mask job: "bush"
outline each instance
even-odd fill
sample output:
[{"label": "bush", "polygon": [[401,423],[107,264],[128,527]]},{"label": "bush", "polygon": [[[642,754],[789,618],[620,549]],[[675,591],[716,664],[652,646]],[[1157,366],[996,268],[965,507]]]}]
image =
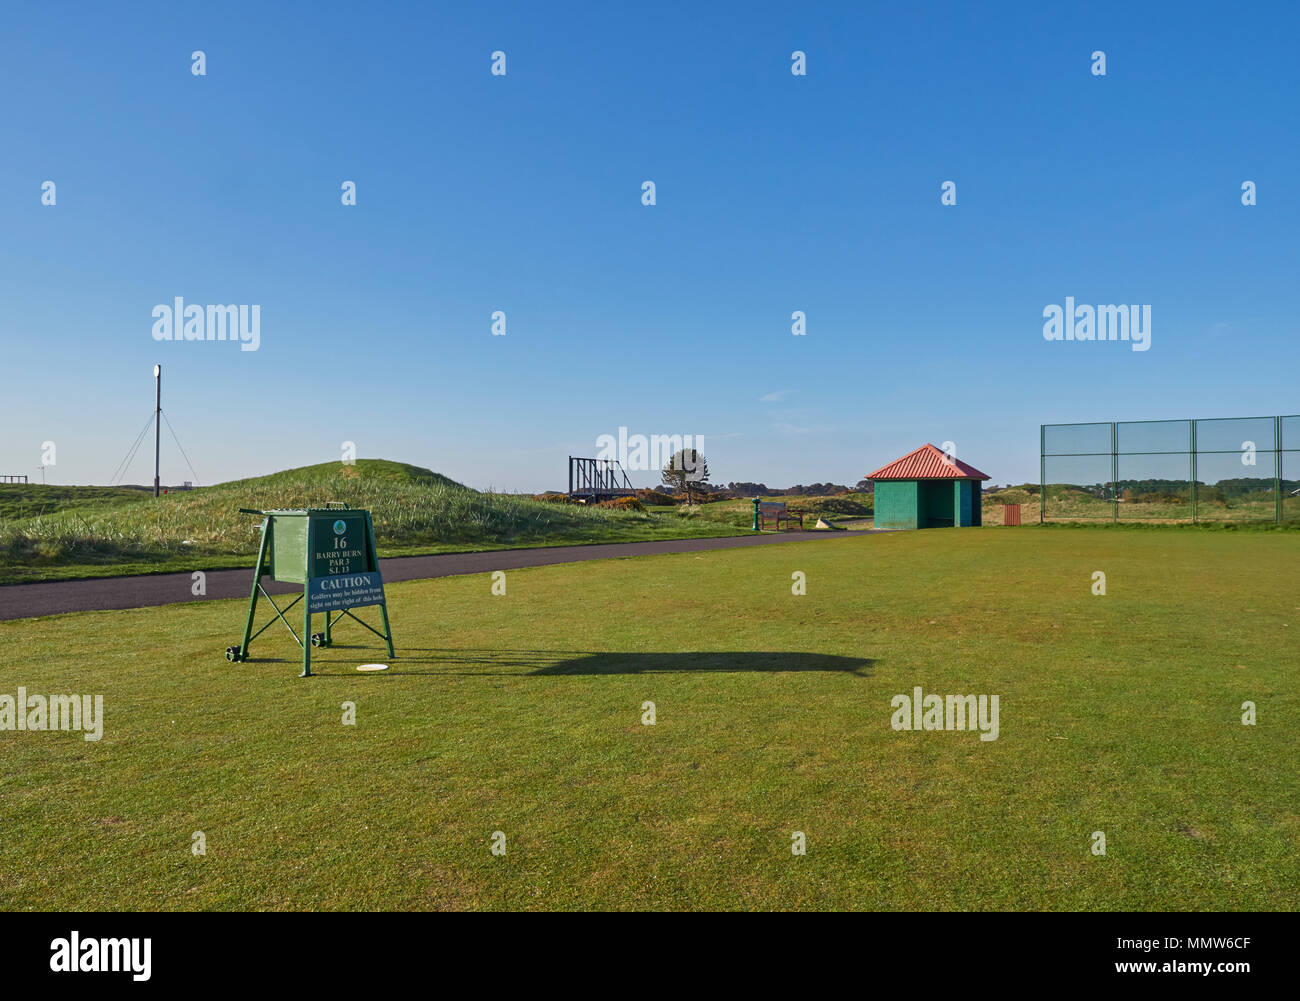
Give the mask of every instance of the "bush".
[{"label": "bush", "polygon": [[983,500],[991,505],[1014,504],[1026,505],[1030,503],[1033,497],[1027,490],[1018,487],[1005,489],[985,496]]},{"label": "bush", "polygon": [[800,504],[790,504],[790,509],[799,513],[812,512],[864,517],[869,516],[874,512],[872,506],[850,496],[845,495],[821,498],[808,498],[807,502]]},{"label": "bush", "polygon": [[622,497],[600,502],[593,506],[602,508],[618,510],[624,510],[645,511],[645,506],[637,497]]},{"label": "bush", "polygon": [[645,504],[661,506],[678,504],[683,499],[662,491],[651,489],[639,489],[636,496]]}]

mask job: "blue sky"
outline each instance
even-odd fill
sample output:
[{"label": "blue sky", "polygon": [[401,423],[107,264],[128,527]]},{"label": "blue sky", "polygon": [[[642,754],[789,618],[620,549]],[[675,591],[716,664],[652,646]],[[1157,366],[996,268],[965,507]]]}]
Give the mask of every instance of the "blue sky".
[{"label": "blue sky", "polygon": [[[0,472],[38,475],[43,441],[57,444],[49,483],[106,483],[152,408],[152,364],[164,364],[164,406],[203,484],[338,458],[345,439],[362,455],[422,464],[475,486],[527,491],[564,486],[566,455],[594,455],[599,434],[701,434],[715,481],[850,482],[922,443],[947,441],[997,482],[1036,480],[1039,423],[1298,413],[1297,236],[1300,154],[1295,7],[1179,4],[603,4],[203,5],[174,3],[119,6],[8,4],[0,48],[0,331]],[[154,342],[152,309],[179,296],[194,304],[259,304],[262,344]],[[1152,346],[1043,340],[1044,306],[1077,302],[1152,305]],[[192,478],[164,430],[163,480]],[[125,480],[149,483],[151,459],[143,448]],[[790,74],[792,51],[807,52],[807,76]],[[807,336],[790,335],[792,311],[807,313]],[[357,183],[357,206],[340,205],[340,184]],[[492,311],[507,313],[507,336],[491,336]],[[191,51],[205,51],[207,76],[191,75]],[[506,76],[490,74],[492,51],[506,52]],[[957,205],[939,204],[945,180],[957,183]],[[655,181],[657,205],[641,205],[642,181]],[[1257,206],[1240,204],[1245,180],[1257,183]],[[1106,52],[1106,76],[1091,74],[1092,51]],[[45,180],[57,183],[57,205],[40,204]]]}]

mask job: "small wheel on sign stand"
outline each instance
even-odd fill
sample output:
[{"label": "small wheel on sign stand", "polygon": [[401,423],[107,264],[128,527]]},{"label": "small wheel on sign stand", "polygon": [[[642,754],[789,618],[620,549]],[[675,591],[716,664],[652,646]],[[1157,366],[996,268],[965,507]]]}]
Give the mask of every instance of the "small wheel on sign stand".
[{"label": "small wheel on sign stand", "polygon": [[311,635],[311,645],[314,647],[325,647],[327,644],[323,633],[318,632]]},{"label": "small wheel on sign stand", "polygon": [[228,661],[233,662],[238,662],[242,659],[240,655],[240,648],[236,646],[231,646],[226,648],[225,656]]}]

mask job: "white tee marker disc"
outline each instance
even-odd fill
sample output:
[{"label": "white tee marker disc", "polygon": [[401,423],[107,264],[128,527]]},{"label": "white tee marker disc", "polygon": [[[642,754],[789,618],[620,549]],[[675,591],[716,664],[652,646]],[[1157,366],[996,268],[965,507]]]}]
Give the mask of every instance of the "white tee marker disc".
[{"label": "white tee marker disc", "polygon": [[375,672],[388,670],[388,665],[384,664],[364,664],[359,666],[355,669],[360,672]]}]

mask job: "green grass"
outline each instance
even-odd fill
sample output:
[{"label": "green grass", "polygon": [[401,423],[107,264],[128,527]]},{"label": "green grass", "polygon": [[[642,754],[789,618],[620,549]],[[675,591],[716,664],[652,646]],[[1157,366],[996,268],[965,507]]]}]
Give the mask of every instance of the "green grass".
[{"label": "green grass", "polygon": [[[1294,909],[1300,906],[1300,793],[1295,643],[1300,629],[1300,537],[1286,533],[1109,532],[1064,528],[938,530],[510,571],[506,597],[491,597],[488,575],[396,584],[388,588],[399,657],[387,675],[357,675],[354,665],[383,657],[355,624],[336,634],[347,646],[317,652],[317,679],[297,679],[299,652],[278,624],[253,646],[253,663],[228,665],[220,652],[237,637],[243,608],[235,601],[0,623],[7,663],[0,692],[103,693],[107,728],[99,744],[68,733],[0,733],[0,908],[537,908]],[[892,731],[890,698],[917,685],[927,692],[999,694],[1001,737],[984,743],[971,733]],[[791,596],[792,571],[807,573],[808,596]],[[207,834],[207,857],[190,855],[191,832]],[[807,834],[808,855],[791,856],[791,831]],[[1258,704],[1258,726],[1240,724],[1244,700]],[[656,702],[658,725],[640,725],[643,700]],[[357,726],[340,725],[342,702],[356,702]],[[1107,596],[1089,593],[1094,570],[1107,573]],[[493,857],[488,840],[505,831],[508,855]],[[1106,832],[1107,857],[1089,852],[1095,830]]]},{"label": "green grass", "polygon": [[299,508],[339,501],[372,511],[378,544],[385,556],[591,543],[744,534],[738,527],[660,514],[538,502],[527,497],[474,491],[427,469],[385,460],[359,460],[352,466],[330,463],[153,498],[146,493],[143,504],[104,494],[104,488],[65,488],[62,507],[46,516],[0,519],[0,583],[157,572],[251,566],[258,550],[260,518],[239,514],[239,508]]},{"label": "green grass", "polygon": [[135,488],[95,487],[34,484],[6,484],[0,484],[0,522],[55,514],[68,511],[105,510],[152,500],[151,492]]},{"label": "green grass", "polygon": [[[1079,489],[1058,485],[1048,485],[1047,524],[1078,524],[1111,525],[1118,514],[1118,524],[1153,526],[1193,525],[1191,499],[1162,501],[1121,499],[1118,505]],[[1197,505],[1195,525],[1199,528],[1214,527],[1231,530],[1261,527],[1268,529],[1300,530],[1300,497],[1283,496],[1280,525],[1276,524],[1277,514],[1274,499],[1238,498],[1227,500],[1202,497]],[[1040,519],[1039,499],[1036,485],[1024,485],[982,495],[984,525],[1003,524],[1003,504],[1020,504],[1022,524],[1038,523]]]},{"label": "green grass", "polygon": [[[1193,511],[1190,489],[1180,498],[1162,500],[1122,497],[1117,505],[1112,501],[1066,485],[1049,484],[1047,491],[1047,520],[1052,521],[1111,521],[1117,515],[1120,522],[1193,522]],[[1197,523],[1233,525],[1257,524],[1276,524],[1278,513],[1276,503],[1271,493],[1266,491],[1242,497],[1222,498],[1200,498],[1194,510]],[[985,497],[985,503],[1023,503],[1022,517],[1039,519],[1037,496],[1022,501],[1017,497],[1025,491],[1012,489]],[[1283,493],[1281,509],[1282,524],[1300,529],[1300,498]]]}]

